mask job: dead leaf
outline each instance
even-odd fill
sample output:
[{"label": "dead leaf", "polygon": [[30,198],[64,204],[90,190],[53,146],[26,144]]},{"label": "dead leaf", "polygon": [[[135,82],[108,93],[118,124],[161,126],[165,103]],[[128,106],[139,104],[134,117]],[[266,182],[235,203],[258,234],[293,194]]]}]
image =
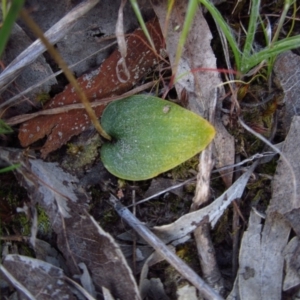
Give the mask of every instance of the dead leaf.
[{"label": "dead leaf", "polygon": [[290,231],[290,227],[283,217],[277,214],[267,216],[262,232],[261,218],[252,212],[250,216],[249,226],[247,231],[244,235],[242,240],[239,257],[239,265],[238,275],[236,280],[239,288],[238,291],[241,300],[269,299],[281,299],[283,275],[284,260],[282,252],[287,243]]},{"label": "dead leaf", "polygon": [[284,97],[283,102],[285,105],[283,109],[284,114],[282,118],[285,132],[288,133],[292,120],[293,116],[300,115],[300,100],[299,96],[300,90],[300,66],[300,57],[291,51],[288,51],[278,56],[274,65],[275,80],[277,81],[282,88],[284,93]]},{"label": "dead leaf", "polygon": [[282,151],[289,163],[289,165],[281,158],[278,163],[272,187],[273,191],[272,200],[268,208],[267,213],[270,215],[278,213],[284,216],[289,222],[299,237],[300,237],[300,224],[299,220],[300,202],[299,203],[300,187],[299,179],[300,177],[300,162],[299,158],[300,152],[299,148],[300,142],[300,137],[299,133],[300,127],[300,117],[295,116],[291,124],[290,129],[283,146]]},{"label": "dead leaf", "polygon": [[241,176],[237,181],[218,198],[214,202],[202,209],[186,214],[174,222],[170,224],[157,227],[153,227],[153,232],[162,240],[166,243],[169,243],[173,241],[176,242],[192,232],[204,221],[209,221],[213,228],[217,222],[231,202],[237,198],[241,197],[250,176],[251,175],[256,164],[253,164],[248,171]]},{"label": "dead leaf", "polygon": [[[218,73],[205,70],[197,70],[200,68],[216,69],[216,58],[212,51],[210,44],[212,37],[211,33],[205,19],[202,14],[201,9],[199,8],[192,23],[190,31],[185,44],[183,53],[179,63],[177,77],[175,84],[177,94],[180,96],[184,89],[188,94],[189,108],[203,117],[208,118],[209,108],[214,112],[215,106],[217,86],[221,83]],[[176,1],[172,10],[165,38],[166,40],[166,48],[172,67],[174,67],[177,47],[184,21],[184,17],[188,6],[188,1]],[[161,27],[164,30],[166,23],[168,7],[166,1],[157,1],[152,5],[159,19]]]},{"label": "dead leaf", "polygon": [[67,266],[66,268],[65,262],[61,254],[54,248],[48,243],[44,241],[39,239],[35,239],[35,249],[34,247],[35,254],[35,258],[46,262],[51,264],[64,270],[65,274],[68,275],[67,270]]},{"label": "dead leaf", "polygon": [[78,264],[78,265],[82,271],[82,274],[79,276],[81,284],[87,292],[95,298],[96,298],[96,292],[95,287],[92,281],[92,279],[86,265],[82,262]]},{"label": "dead leaf", "polygon": [[300,175],[300,163],[298,158],[300,139],[299,131],[300,125],[300,117],[294,117],[288,136],[287,136],[282,149],[282,153],[289,164],[281,158],[277,166],[276,174],[273,181],[273,189],[272,198],[267,210],[267,216],[262,230],[261,218],[252,212],[250,216],[249,227],[242,240],[239,258],[239,270],[235,285],[239,287],[238,292],[241,300],[246,299],[276,299],[280,300],[283,288],[284,256],[283,252],[286,247],[292,227],[298,235],[300,234],[299,217],[299,211],[300,207],[299,200],[299,182],[297,182]]},{"label": "dead leaf", "polygon": [[67,283],[66,283],[64,274],[62,270],[50,264],[40,260],[28,257],[14,254],[16,255],[6,255],[3,262],[3,265],[17,281],[23,285],[36,299],[64,299],[68,296],[68,299],[76,299],[71,289]]},{"label": "dead leaf", "polygon": [[115,300],[115,299],[111,294],[109,290],[104,287],[102,287],[102,291],[104,300]]},{"label": "dead leaf", "polygon": [[[257,282],[261,277],[261,268],[262,270],[260,255],[261,257],[261,247],[260,242],[262,225],[261,222],[261,218],[252,212],[250,216],[249,221],[248,230],[244,234],[241,245],[240,250],[240,267],[237,278],[238,278],[239,292],[241,299],[263,299],[260,288],[257,288]],[[250,251],[254,255],[249,255]]]},{"label": "dead leaf", "polygon": [[[98,66],[106,59],[113,49],[108,49],[104,51],[98,51],[112,42],[115,37],[116,21],[118,17],[119,2],[107,0],[100,0],[77,1],[63,0],[55,2],[55,6],[50,2],[46,0],[31,0],[27,0],[26,5],[29,9],[33,18],[44,32],[50,28],[55,22],[59,22],[76,4],[81,3],[75,7],[95,3],[95,5],[82,16],[75,17],[76,22],[72,29],[65,33],[62,38],[56,44],[58,50],[66,62],[69,66],[76,64],[71,70],[79,77],[84,74],[89,70]],[[124,10],[124,32],[131,32],[138,27],[138,22],[128,0]],[[143,11],[143,15],[148,20],[152,19],[153,13],[150,9],[150,4],[144,2],[142,7]],[[30,30],[24,24],[23,28],[30,37]],[[66,24],[62,29],[65,29]]]},{"label": "dead leaf", "polygon": [[102,230],[95,220],[87,213],[89,197],[79,185],[79,180],[75,177],[65,172],[55,163],[48,163],[38,159],[29,159],[22,155],[22,151],[2,148],[0,154],[0,158],[8,162],[13,163],[17,162],[21,164],[15,173],[21,184],[27,189],[29,197],[34,204],[38,203],[46,212],[50,220],[52,228],[57,236],[57,246],[64,256],[71,275],[79,275],[82,273],[79,267],[79,263],[84,263],[90,272],[95,286],[98,291],[102,291],[102,285],[110,290],[114,297],[126,300],[140,299],[137,286],[134,278],[119,247],[110,235]]},{"label": "dead leaf", "polygon": [[[118,76],[122,75],[118,69],[118,62],[121,57],[118,50],[114,51],[110,57],[104,61],[102,65],[97,69],[90,73],[82,76],[77,81],[86,94],[90,101],[109,96],[121,94],[133,87],[141,78],[147,74],[148,70],[158,63],[160,59],[151,49],[141,29],[137,29],[127,40],[128,54],[125,61],[129,69],[131,80],[123,83],[118,80]],[[90,125],[90,121],[84,110],[73,110],[66,113],[49,116],[40,116],[22,124],[19,133],[19,138],[22,146],[25,147],[42,138],[47,134],[47,140],[41,151],[43,159],[51,152],[59,148],[67,142],[72,136],[77,135],[84,131]],[[45,108],[53,108],[80,102],[80,101],[72,86],[68,85],[63,92],[54,97],[51,101]],[[152,37],[158,53],[160,52],[163,42],[159,26],[157,21],[154,20],[147,23],[147,27]],[[100,117],[105,106],[100,106],[95,108],[96,115]]]},{"label": "dead leaf", "polygon": [[[145,260],[142,268],[140,274],[139,287],[142,298],[143,299],[147,298],[147,297],[151,299],[169,299],[165,294],[164,288],[163,287],[161,281],[154,278],[148,279],[149,268],[154,265],[164,260],[162,256],[157,253],[159,252],[153,252],[153,248],[152,250],[152,254]],[[168,246],[171,251],[175,252],[175,248],[171,245]],[[155,279],[152,282],[151,279]],[[155,294],[156,291],[156,296]]]},{"label": "dead leaf", "polygon": [[300,285],[300,276],[299,272],[300,264],[300,245],[298,236],[291,239],[291,240],[286,246],[283,252],[285,263],[285,275],[283,285],[283,291],[287,291],[297,287]]},{"label": "dead leaf", "polygon": [[166,294],[164,287],[164,286],[159,278],[152,278],[150,279],[145,279],[143,289],[144,289],[143,293],[147,296],[145,297],[149,299],[154,299],[169,300],[169,298]]},{"label": "dead leaf", "polygon": [[197,296],[197,292],[194,286],[189,285],[185,285],[183,286],[177,290],[177,293],[176,293],[178,297],[177,299],[180,300],[197,300],[198,298]]},{"label": "dead leaf", "polygon": [[[235,164],[235,147],[234,136],[230,135],[220,120],[217,118],[214,125],[216,129],[216,135],[214,139],[214,147],[215,145],[214,153],[216,153],[216,161],[215,166],[217,169],[225,166],[229,166]],[[233,177],[233,168],[229,168],[219,172],[225,185],[227,188],[231,186]]]}]

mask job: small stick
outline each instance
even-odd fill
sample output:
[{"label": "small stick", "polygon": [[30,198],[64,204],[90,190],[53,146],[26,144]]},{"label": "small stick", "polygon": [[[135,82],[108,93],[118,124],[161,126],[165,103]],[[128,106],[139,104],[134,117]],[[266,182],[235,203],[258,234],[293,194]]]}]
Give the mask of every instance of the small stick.
[{"label": "small stick", "polygon": [[[76,104],[72,104],[50,109],[42,110],[35,113],[19,115],[6,120],[5,121],[6,124],[11,125],[16,125],[20,123],[22,123],[29,120],[41,115],[50,115],[54,114],[65,113],[71,110],[76,109],[84,109],[84,105],[82,103],[78,103]],[[123,95],[104,98],[95,101],[90,103],[91,107],[97,107],[95,106],[105,105],[113,101],[122,99],[141,92],[142,91],[151,87],[157,83],[157,81],[153,81],[142,85],[130,91],[123,94]]]},{"label": "small stick", "polygon": [[111,194],[110,201],[121,218],[122,218],[151,246],[166,260],[184,277],[190,282],[208,299],[219,300],[224,299],[219,295],[208,285],[188,266],[174,253],[154,234],[150,230],[147,226],[140,222],[127,208],[123,206],[120,202],[115,196]]}]

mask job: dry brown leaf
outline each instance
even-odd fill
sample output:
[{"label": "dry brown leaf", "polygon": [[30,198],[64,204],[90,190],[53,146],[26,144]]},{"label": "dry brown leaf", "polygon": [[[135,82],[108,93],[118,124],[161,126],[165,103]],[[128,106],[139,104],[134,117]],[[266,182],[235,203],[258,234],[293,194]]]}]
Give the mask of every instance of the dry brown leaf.
[{"label": "dry brown leaf", "polygon": [[[127,40],[128,54],[125,61],[130,73],[130,80],[121,83],[118,78],[124,75],[117,64],[121,57],[118,50],[114,51],[109,58],[105,60],[99,68],[88,74],[81,76],[78,80],[79,84],[91,101],[109,96],[122,94],[134,86],[141,78],[147,74],[148,70],[158,63],[160,58],[152,51],[142,30],[138,28],[134,33],[129,36]],[[72,136],[77,135],[84,131],[90,125],[90,121],[84,110],[72,110],[72,111],[60,114],[49,116],[40,116],[22,124],[19,134],[19,139],[24,148],[47,135],[47,140],[41,150],[43,159],[51,152],[59,148],[67,142]],[[45,108],[53,108],[80,102],[80,101],[72,86],[68,85],[63,92],[54,97],[51,101]],[[160,53],[163,44],[163,40],[158,22],[154,20],[147,23],[147,28],[151,35],[158,53]],[[101,116],[104,106],[95,107],[95,112],[98,118]]]}]

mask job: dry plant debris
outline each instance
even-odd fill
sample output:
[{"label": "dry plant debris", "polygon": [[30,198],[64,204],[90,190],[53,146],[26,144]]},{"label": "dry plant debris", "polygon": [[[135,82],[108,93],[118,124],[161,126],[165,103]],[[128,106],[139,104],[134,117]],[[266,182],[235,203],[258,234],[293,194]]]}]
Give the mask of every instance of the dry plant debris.
[{"label": "dry plant debris", "polygon": [[[149,70],[159,62],[160,58],[159,54],[163,48],[163,40],[158,22],[154,20],[147,23],[147,27],[153,39],[156,49],[157,54],[152,50],[142,30],[138,29],[129,36],[127,40],[128,54],[125,60],[130,75],[129,80],[120,82],[119,78],[125,76],[122,70],[118,64],[121,56],[118,50],[114,51],[109,58],[104,61],[99,68],[78,78],[78,83],[85,93],[91,102],[108,96],[119,95],[131,89],[140,79],[146,75]],[[42,157],[44,158],[51,152],[59,148],[72,138],[71,137],[79,134],[86,130],[91,124],[87,114],[82,110],[72,110],[61,114],[46,116],[40,116],[22,124],[19,133],[19,138],[22,146],[25,147],[46,136],[47,140],[41,150]],[[47,109],[59,107],[80,102],[72,86],[68,85],[63,92],[54,97],[44,108]],[[96,116],[100,117],[105,106],[95,107]]]},{"label": "dry plant debris", "polygon": [[[48,293],[47,288],[39,286],[40,282],[22,275],[30,267],[34,275],[47,277],[44,283],[56,285],[62,281],[60,295],[71,295],[68,276],[76,276],[81,285],[81,292],[88,292],[97,299],[99,293],[125,299],[140,299],[140,295],[153,288],[156,295],[166,298],[165,282],[160,279],[147,277],[150,264],[144,261],[153,250],[140,239],[128,232],[127,244],[120,247],[109,234],[105,232],[88,212],[90,198],[82,186],[79,177],[73,176],[62,170],[58,164],[45,162],[39,159],[34,159],[18,149],[8,148],[0,148],[0,158],[10,163],[21,162],[21,167],[15,171],[18,182],[26,187],[31,202],[30,209],[35,210],[35,204],[40,205],[47,213],[53,230],[57,236],[56,246],[64,256],[66,265],[56,260],[60,267],[53,267],[45,262],[47,257],[40,249],[42,243],[33,235],[22,239],[33,247],[37,260],[19,255],[7,255],[3,261],[3,268],[13,276],[13,285],[30,297],[42,292]],[[271,202],[266,212],[266,220],[262,221],[261,214],[251,211],[248,223],[243,224],[247,229],[241,240],[241,246],[236,253],[239,258],[239,267],[236,277],[233,271],[228,271],[233,275],[229,282],[235,282],[227,299],[281,299],[283,292],[292,292],[298,288],[300,283],[299,268],[300,230],[299,221],[299,185],[297,181],[300,177],[299,155],[299,117],[292,119],[299,109],[297,86],[299,75],[296,62],[299,58],[294,54],[288,53],[279,57],[275,65],[275,72],[283,89],[288,113],[284,122],[287,129],[291,127],[283,148],[283,155],[292,164],[288,167],[284,161],[280,159],[273,183],[273,194]],[[120,78],[127,79],[122,68],[117,69],[121,56],[117,50],[96,70],[78,79],[91,101],[113,95],[119,95],[130,89],[160,58],[152,52],[142,32],[139,29],[127,39],[128,52],[125,65],[130,69],[130,80],[125,82]],[[232,241],[235,233],[222,218],[227,219],[229,205],[244,193],[248,181],[257,163],[250,167],[232,184],[232,168],[224,171],[223,178],[227,189],[214,197],[215,201],[202,209],[187,213],[166,225],[152,227],[152,231],[166,244],[171,244],[172,252],[181,243],[185,243],[201,225],[208,224],[215,232],[225,224],[224,233],[229,236],[228,240]],[[68,105],[80,102],[69,85],[64,92],[54,98],[44,109],[67,107],[66,111],[57,115],[36,117],[21,126],[20,138],[23,145],[28,145],[47,135],[48,139],[42,150],[42,158],[57,149],[75,135],[79,134],[90,125],[82,110],[67,111]],[[202,46],[210,44],[210,33],[207,27],[204,31],[205,38],[199,34],[198,27],[206,27],[197,13],[194,27],[178,69],[182,72],[187,71],[187,76],[181,78],[175,83],[178,94],[188,93],[190,108],[207,116],[213,121],[217,97],[217,86],[220,81],[217,74],[205,72],[201,78],[193,69],[198,69],[201,56]],[[232,164],[234,157],[234,138],[227,133],[218,116],[215,121],[219,136],[215,139],[217,162],[218,167]],[[167,50],[172,65],[175,54],[179,33],[175,28],[183,23],[187,1],[177,1],[174,7],[175,17],[171,16],[172,21],[166,39]],[[147,24],[159,54],[164,44],[157,20]],[[210,177],[210,165],[206,164],[205,186],[202,193],[196,192],[198,198],[206,200],[209,190],[218,190],[211,186]],[[166,6],[156,0],[154,6],[163,29],[166,16]],[[121,249],[132,249],[131,241],[138,244],[129,254],[138,261],[139,267],[135,269],[136,261],[127,264]],[[201,61],[201,67],[215,68],[215,59],[212,55],[212,50],[207,48],[208,60]],[[141,268],[144,263],[139,291],[134,277],[134,271]],[[199,256],[208,254],[215,259],[215,252],[208,247],[200,247]],[[130,188],[115,190],[116,194],[129,198],[129,190],[134,187],[129,182]],[[212,156],[212,149],[208,149],[206,156],[202,156],[202,164],[206,163]],[[167,194],[162,201],[158,201],[164,208],[163,212],[167,214]],[[99,117],[105,105],[95,108]],[[242,205],[251,205],[252,196]],[[197,297],[193,287],[189,297]],[[105,197],[101,193],[97,200],[105,201]],[[98,168],[95,172],[97,179],[101,176]],[[181,204],[188,198],[181,195]],[[34,217],[32,232],[36,232]],[[156,222],[159,217],[155,214],[154,221],[150,226]],[[146,196],[144,190],[138,196]],[[203,274],[209,277],[214,272]],[[166,216],[163,221],[172,219]],[[154,181],[148,185],[153,188]],[[264,176],[255,172],[252,181],[255,175]],[[252,193],[248,185],[248,194]],[[158,254],[153,252],[151,258]],[[290,238],[291,231],[295,236]],[[152,193],[158,192],[156,187]],[[223,93],[221,88],[218,92]]]},{"label": "dry plant debris", "polygon": [[281,86],[284,92],[284,98],[282,102],[285,104],[284,110],[283,122],[284,128],[284,133],[287,134],[288,133],[293,116],[300,114],[300,100],[299,96],[300,90],[300,60],[299,55],[294,54],[290,50],[280,55],[276,61],[274,67],[274,72],[279,85]]},{"label": "dry plant debris", "polygon": [[[50,299],[62,299],[66,297],[71,300],[76,298],[66,280],[63,270],[51,264],[44,261],[35,259],[25,256],[21,256],[16,254],[14,255],[7,255],[3,262],[3,266],[14,278],[20,285],[20,291],[32,299],[41,299],[42,294],[45,300],[47,296]],[[24,287],[28,287],[26,293]]]},{"label": "dry plant debris", "polygon": [[[185,92],[188,94],[188,104],[190,109],[200,115],[208,119],[212,124],[217,123],[217,136],[214,141],[216,158],[218,162],[218,166],[230,165],[234,160],[234,145],[233,138],[229,138],[225,139],[223,134],[226,130],[221,122],[215,118],[215,114],[217,102],[217,98],[224,93],[223,89],[219,87],[221,83],[219,73],[210,71],[217,69],[216,58],[212,50],[211,45],[212,34],[202,13],[201,9],[198,10],[193,20],[178,66],[174,66],[178,41],[180,40],[181,30],[175,31],[174,27],[183,25],[184,17],[187,13],[187,2],[183,1],[176,1],[168,20],[167,13],[167,2],[157,2],[154,6],[155,11],[159,18],[161,26],[164,30],[166,42],[166,47],[173,70],[177,68],[175,86],[178,96]],[[201,205],[208,201],[210,196],[210,183],[211,171],[213,167],[213,147],[211,143],[200,155],[198,178],[192,209],[196,209]],[[202,267],[203,275],[206,279],[213,278],[212,286],[217,286],[216,281],[222,276],[215,276],[218,271],[214,253],[209,260],[204,257],[204,253],[209,254],[214,252],[212,245],[209,250],[208,248],[212,243],[208,240],[209,234],[197,234],[196,231],[194,233],[199,250],[199,256]],[[226,175],[223,173],[223,179],[229,187],[232,180],[232,174]]]},{"label": "dry plant debris", "polygon": [[[7,88],[8,85],[17,78],[24,69],[27,66],[34,62],[40,54],[41,55],[45,50],[45,47],[40,40],[36,40],[11,62],[0,75],[0,90],[2,91]],[[96,5],[99,0],[89,0],[79,4],[70,11],[48,30],[45,34],[49,41],[55,44],[65,36],[74,26],[78,20]],[[41,17],[42,21],[46,23],[50,22],[52,24],[56,19],[57,21],[57,16],[61,16],[61,11],[57,5],[56,9],[58,9],[60,13],[56,13],[54,18],[49,17],[47,9],[43,14],[38,9],[37,13],[44,16]],[[28,36],[32,34],[31,32],[26,30]],[[9,104],[15,103],[10,98]],[[35,6],[35,3],[31,3],[31,6]],[[5,106],[8,104],[6,100]],[[45,4],[43,2],[42,8]],[[46,24],[46,29],[48,26]],[[23,30],[25,31],[24,27]]]},{"label": "dry plant debris", "polygon": [[[27,67],[8,88],[8,89],[1,94],[1,103],[12,98],[13,95],[18,94],[28,88],[32,87],[36,83],[44,79],[53,74],[53,72],[43,56],[41,56]],[[29,47],[32,42],[21,27],[16,23],[11,34],[11,38],[4,54],[2,58],[3,64],[7,66],[21,53],[23,49]],[[17,106],[13,108],[14,114],[19,114],[27,112],[32,109],[32,105],[39,107],[40,103],[38,100],[38,95],[47,94],[51,90],[51,86],[57,83],[56,79],[54,78],[46,82],[33,90],[24,97],[22,105]],[[5,77],[6,69],[1,73],[1,77]],[[8,115],[6,112],[5,116],[7,119]]]},{"label": "dry plant debris", "polygon": [[[295,160],[295,153],[299,154],[300,134],[299,136],[300,121],[300,117],[294,117],[290,130],[283,146],[282,155],[289,161],[288,165],[285,160],[280,159],[273,182],[273,189],[272,198],[268,207],[266,218],[263,226],[261,217],[252,211],[250,216],[248,228],[243,237],[240,251],[238,275],[236,279],[236,287],[230,295],[242,299],[282,299],[282,293],[295,285],[287,282],[283,288],[285,259],[287,260],[289,273],[291,273],[295,266],[291,268],[291,256],[295,261],[299,254],[299,248],[295,247],[295,240],[291,241],[293,245],[288,246],[291,229],[299,236],[300,232],[299,219],[299,205],[300,185],[297,181],[300,177],[300,164],[299,159]],[[295,251],[292,255],[288,253],[293,246]],[[298,275],[292,281],[298,280]],[[290,275],[289,282],[292,282]]]},{"label": "dry plant debris", "polygon": [[[139,299],[137,286],[133,276],[119,247],[111,236],[103,230],[93,218],[87,213],[88,207],[89,197],[79,184],[79,180],[75,177],[65,172],[55,163],[48,163],[38,159],[29,159],[22,155],[22,151],[10,149],[6,150],[2,149],[1,154],[1,158],[11,162],[20,162],[22,166],[17,171],[16,176],[26,189],[31,200],[32,207],[38,204],[44,209],[48,216],[52,227],[57,236],[57,247],[65,257],[68,270],[72,276],[82,274],[78,264],[83,263],[87,266],[97,290],[101,290],[103,286],[114,292],[115,297],[126,299]],[[35,237],[31,238],[31,246],[35,249]]]}]

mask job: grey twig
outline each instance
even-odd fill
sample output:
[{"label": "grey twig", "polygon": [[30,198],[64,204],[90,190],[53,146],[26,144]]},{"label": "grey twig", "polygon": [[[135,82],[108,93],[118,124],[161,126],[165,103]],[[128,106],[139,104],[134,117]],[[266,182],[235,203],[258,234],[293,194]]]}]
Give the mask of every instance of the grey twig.
[{"label": "grey twig", "polygon": [[111,195],[110,201],[121,218],[122,218],[151,246],[166,260],[184,277],[190,282],[208,299],[220,300],[224,298],[219,295],[208,285],[188,266],[174,253],[154,234],[130,212],[127,208],[123,206],[115,196]]}]

